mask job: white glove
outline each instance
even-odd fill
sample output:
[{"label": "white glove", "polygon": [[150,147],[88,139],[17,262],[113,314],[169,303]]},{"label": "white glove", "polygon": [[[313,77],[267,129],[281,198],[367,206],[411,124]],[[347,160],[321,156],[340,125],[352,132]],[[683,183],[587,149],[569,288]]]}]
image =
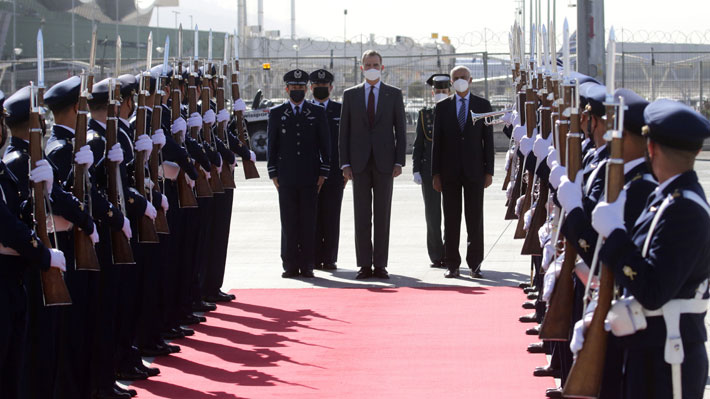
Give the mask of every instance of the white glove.
[{"label": "white glove", "polygon": [[513,131],[513,136],[515,143],[519,143],[522,138],[527,135],[527,129],[524,125],[522,126],[516,126]]},{"label": "white glove", "polygon": [[218,123],[226,122],[229,121],[230,117],[229,111],[225,110],[227,109],[223,109],[217,113],[216,119]]},{"label": "white glove", "polygon": [[257,160],[255,152],[250,150],[250,158],[251,162],[256,162]]},{"label": "white glove", "polygon": [[190,178],[187,173],[184,175],[186,180],[188,184],[191,188],[194,188],[195,184],[195,181]]},{"label": "white glove", "polygon": [[552,137],[550,134],[547,139],[543,139],[541,135],[536,137],[533,147],[533,152],[536,157],[541,160],[547,156],[550,144],[552,141]]},{"label": "white glove", "polygon": [[215,113],[211,108],[204,113],[203,118],[203,123],[210,125],[212,125],[215,123],[216,117]]},{"label": "white glove", "polygon": [[184,141],[187,128],[187,125],[185,120],[181,117],[179,117],[172,123],[171,128],[171,132],[173,135],[179,133],[182,139],[182,141]]},{"label": "white glove", "polygon": [[90,168],[92,166],[94,159],[93,154],[89,146],[85,145],[79,149],[75,155],[75,163],[85,166],[86,168]]},{"label": "white glove", "polygon": [[180,169],[179,165],[176,163],[168,161],[163,161],[161,165],[163,173],[163,177],[175,181],[179,173]]},{"label": "white glove", "polygon": [[112,162],[117,163],[119,164],[123,162],[124,158],[124,156],[123,151],[119,143],[117,143],[109,150],[108,155],[108,159]]},{"label": "white glove", "polygon": [[519,197],[516,203],[515,210],[515,212],[516,216],[520,217],[521,211],[522,211],[523,203],[525,199],[526,195],[524,194]]},{"label": "white glove", "polygon": [[125,236],[130,240],[132,236],[132,231],[130,226],[130,222],[128,218],[124,217],[124,222],[122,228],[122,230]]},{"label": "white glove", "polygon": [[576,358],[577,353],[581,350],[583,346],[585,341],[584,336],[586,328],[584,318],[576,322],[573,330],[573,334],[572,338],[570,342],[570,349]]},{"label": "white glove", "polygon": [[220,166],[217,167],[217,170],[218,174],[221,174],[222,170],[222,168],[224,165],[224,160],[222,158],[221,154],[217,153],[219,154],[217,154],[220,160]]},{"label": "white glove", "polygon": [[506,112],[501,118],[502,121],[508,126],[512,124],[514,117],[513,112]]},{"label": "white glove", "polygon": [[159,145],[161,150],[162,149],[166,143],[166,138],[163,129],[156,129],[151,137],[154,146],[155,145]]},{"label": "white glove", "polygon": [[242,99],[240,98],[233,103],[233,111],[245,111],[246,109],[246,105]]},{"label": "white glove", "polygon": [[150,201],[146,201],[146,207],[144,213],[145,216],[147,216],[151,219],[155,219],[157,215],[157,211]]},{"label": "white glove", "polygon": [[505,167],[505,170],[508,171],[512,162],[513,156],[514,156],[514,152],[513,149],[509,149],[507,152]]},{"label": "white glove", "polygon": [[97,244],[99,241],[99,236],[97,228],[95,224],[95,222],[93,226],[94,228],[94,229],[92,233],[90,235],[91,241],[92,239],[93,244]]},{"label": "white glove", "polygon": [[514,111],[513,125],[520,125],[520,116],[518,112],[516,111]]},{"label": "white glove", "polygon": [[550,169],[554,166],[553,163],[559,163],[558,155],[558,151],[553,147],[549,147],[547,157],[547,164]]},{"label": "white glove", "polygon": [[524,230],[527,231],[528,231],[532,220],[533,209],[535,208],[531,207],[532,208],[525,212],[524,217]]},{"label": "white glove", "polygon": [[549,181],[551,186],[555,189],[559,187],[562,177],[567,175],[566,168],[562,166],[555,163],[551,169],[549,177]]},{"label": "white glove", "polygon": [[523,155],[526,156],[532,151],[534,143],[534,139],[530,137],[524,136],[520,141],[520,150]]},{"label": "white glove", "polygon": [[543,246],[542,267],[546,273],[554,258],[555,248],[551,241]]},{"label": "white glove", "polygon": [[579,171],[574,182],[570,181],[567,176],[563,176],[559,185],[557,194],[557,198],[562,207],[568,215],[575,208],[582,208],[582,189],[581,185],[582,181],[582,171]]},{"label": "white glove", "polygon": [[53,183],[53,171],[47,160],[42,159],[36,162],[36,167],[30,171],[30,180],[35,183],[44,182],[46,192],[51,194]]},{"label": "white glove", "polygon": [[422,183],[422,178],[420,172],[414,172],[413,176],[413,180],[416,184],[421,185]]},{"label": "white glove", "polygon": [[161,194],[162,197],[161,202],[161,206],[164,212],[167,212],[169,209],[169,203],[167,197],[163,194]]},{"label": "white glove", "polygon": [[152,151],[153,146],[153,142],[148,135],[145,134],[138,137],[138,139],[135,143],[135,150],[139,152],[145,152],[148,159]]},{"label": "white glove", "polygon": [[202,117],[199,113],[195,112],[190,115],[187,121],[187,125],[190,129],[194,127],[202,127],[203,122]]},{"label": "white glove", "polygon": [[622,191],[616,201],[612,203],[601,201],[595,208],[592,213],[592,225],[599,234],[604,237],[608,237],[614,230],[619,229],[626,231],[624,223],[624,209],[626,198],[626,192]]},{"label": "white glove", "polygon": [[64,254],[61,250],[56,249],[52,248],[49,248],[50,254],[50,266],[58,269],[65,273],[66,270],[66,262]]},{"label": "white glove", "polygon": [[553,270],[549,270],[544,274],[543,287],[543,293],[542,300],[548,303],[550,299],[555,286],[556,280],[556,274]]}]

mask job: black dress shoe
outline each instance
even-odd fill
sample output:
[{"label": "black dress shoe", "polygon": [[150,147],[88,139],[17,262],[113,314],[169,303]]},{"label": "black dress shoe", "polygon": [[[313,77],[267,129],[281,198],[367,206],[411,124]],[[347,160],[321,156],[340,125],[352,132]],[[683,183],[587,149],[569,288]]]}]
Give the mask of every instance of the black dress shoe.
[{"label": "black dress shoe", "polygon": [[317,263],[314,265],[314,269],[321,270],[323,270],[323,264],[321,263]]},{"label": "black dress shoe", "polygon": [[537,343],[533,343],[528,345],[527,350],[527,352],[532,353],[547,353],[547,351],[543,342],[539,342]]},{"label": "black dress shoe", "polygon": [[136,365],[136,369],[145,373],[150,377],[152,377],[156,376],[160,374],[160,369],[155,367],[148,367],[141,363],[137,367]]},{"label": "black dress shoe", "polygon": [[518,287],[524,289],[529,287],[531,285],[528,283],[523,282],[518,285]]},{"label": "black dress shoe", "polygon": [[179,322],[180,325],[194,325],[203,322],[199,316],[193,314],[189,314],[182,318]]},{"label": "black dress shoe", "polygon": [[441,260],[439,260],[432,262],[430,265],[430,267],[435,268],[446,268],[446,266],[445,262]]},{"label": "black dress shoe", "polygon": [[539,335],[540,329],[540,325],[533,327],[526,330],[525,334],[528,335],[536,336]]},{"label": "black dress shoe", "polygon": [[459,277],[459,269],[457,268],[450,268],[445,272],[444,277],[447,278],[454,278]]},{"label": "black dress shoe", "polygon": [[538,293],[534,292],[527,294],[527,299],[530,300],[536,300],[538,297]]},{"label": "black dress shoe", "polygon": [[184,338],[185,336],[182,332],[175,328],[174,328],[161,333],[161,337],[165,339],[173,340],[176,339]]},{"label": "black dress shoe", "polygon": [[139,349],[141,356],[148,357],[166,356],[172,353],[168,347],[160,345],[154,345],[147,347],[143,347]]},{"label": "black dress shoe", "polygon": [[171,353],[177,353],[181,351],[181,350],[180,346],[176,345],[168,344],[167,342],[163,341],[157,344],[158,347],[163,347],[167,348],[170,352]]},{"label": "black dress shoe", "polygon": [[203,323],[207,321],[206,317],[197,315],[195,315],[197,319],[200,323]]},{"label": "black dress shoe", "polygon": [[325,270],[336,270],[337,268],[337,267],[336,263],[324,263],[322,269]]},{"label": "black dress shoe", "polygon": [[194,330],[189,328],[183,327],[179,327],[179,331],[186,337],[188,336],[192,336],[195,334]]},{"label": "black dress shoe", "polygon": [[128,393],[124,393],[117,390],[113,388],[109,389],[103,390],[98,391],[95,396],[96,399],[130,399],[131,395]]},{"label": "black dress shoe", "polygon": [[523,290],[525,294],[529,294],[535,292],[537,292],[537,287],[533,286],[532,287],[528,287],[524,289]]},{"label": "black dress shoe", "polygon": [[471,270],[471,277],[474,278],[478,279],[483,278],[483,276],[480,271],[481,270],[475,270],[477,271]]},{"label": "black dress shoe", "polygon": [[192,311],[197,312],[207,312],[216,310],[217,306],[213,303],[206,302],[201,300],[192,304],[191,307]]},{"label": "black dress shoe", "polygon": [[560,388],[551,388],[546,390],[546,397],[555,399],[558,398],[562,398],[562,389]]},{"label": "black dress shoe", "polygon": [[292,278],[297,277],[300,275],[299,271],[295,270],[287,270],[289,271],[284,271],[281,276],[283,277],[281,278]]},{"label": "black dress shoe", "polygon": [[537,377],[546,377],[561,378],[561,370],[552,368],[548,366],[543,366],[545,367],[536,367],[533,372],[533,375]]},{"label": "black dress shoe", "polygon": [[131,381],[140,380],[144,380],[148,378],[148,374],[141,371],[134,367],[134,368],[126,370],[121,370],[117,372],[115,376],[117,380],[124,380]]},{"label": "black dress shoe", "polygon": [[137,391],[133,389],[127,389],[123,388],[117,384],[114,384],[114,390],[119,392],[128,394],[132,397],[138,396],[137,395]]},{"label": "black dress shoe", "polygon": [[533,313],[528,314],[520,317],[519,320],[520,322],[525,323],[534,323],[538,322],[537,315],[534,311]]},{"label": "black dress shoe", "polygon": [[218,293],[218,295],[223,296],[223,297],[226,296],[230,298],[230,300],[235,300],[236,298],[236,296],[234,294],[226,293],[220,290]]},{"label": "black dress shoe", "polygon": [[536,302],[531,301],[527,301],[522,304],[523,309],[527,309],[529,310],[534,309],[536,308],[535,303]]},{"label": "black dress shoe", "polygon": [[357,274],[356,279],[366,279],[372,277],[373,273],[371,268],[369,267],[361,267]]},{"label": "black dress shoe", "polygon": [[382,279],[390,279],[389,274],[386,269],[387,268],[381,267],[383,268],[375,268],[373,273],[374,277]]},{"label": "black dress shoe", "polygon": [[223,297],[217,294],[213,295],[210,295],[203,297],[203,301],[212,303],[223,302],[228,302],[232,300],[228,298],[223,298]]},{"label": "black dress shoe", "polygon": [[301,276],[305,278],[314,278],[315,276],[313,271],[311,270],[302,270],[301,272]]}]

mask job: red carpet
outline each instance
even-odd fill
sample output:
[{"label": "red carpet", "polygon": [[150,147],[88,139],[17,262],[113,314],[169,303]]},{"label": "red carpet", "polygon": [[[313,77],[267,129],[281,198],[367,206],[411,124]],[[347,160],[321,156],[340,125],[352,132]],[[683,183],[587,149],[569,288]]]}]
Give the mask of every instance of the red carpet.
[{"label": "red carpet", "polygon": [[134,384],[141,398],[417,398],[543,398],[545,389],[554,386],[553,379],[532,377],[533,367],[546,364],[545,356],[526,353],[526,345],[535,340],[523,334],[528,325],[517,322],[524,297],[519,289],[507,287],[483,288],[447,288],[323,289],[293,289],[241,290],[236,293],[238,302],[219,306],[217,310],[207,314],[208,321],[198,326],[193,337],[176,341],[183,349],[180,354],[156,359],[155,364],[162,370],[160,376]]}]

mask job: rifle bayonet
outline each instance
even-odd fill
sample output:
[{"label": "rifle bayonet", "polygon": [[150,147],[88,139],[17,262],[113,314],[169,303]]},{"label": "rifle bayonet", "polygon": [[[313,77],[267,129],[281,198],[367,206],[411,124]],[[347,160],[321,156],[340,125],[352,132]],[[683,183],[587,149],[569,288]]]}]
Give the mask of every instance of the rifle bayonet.
[{"label": "rifle bayonet", "polygon": [[115,73],[114,78],[118,78],[120,76],[121,66],[121,55],[122,43],[121,38],[122,37],[118,36],[116,44],[116,56]]},{"label": "rifle bayonet", "polygon": [[150,32],[149,35],[147,45],[146,67],[146,69],[148,73],[151,69],[152,65],[152,57],[153,43],[152,32]]}]

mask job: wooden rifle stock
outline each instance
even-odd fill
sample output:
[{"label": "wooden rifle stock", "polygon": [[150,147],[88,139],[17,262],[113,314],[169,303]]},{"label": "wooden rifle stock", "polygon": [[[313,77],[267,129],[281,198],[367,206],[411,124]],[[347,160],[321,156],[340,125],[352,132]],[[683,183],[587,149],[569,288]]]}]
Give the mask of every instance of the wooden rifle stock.
[{"label": "wooden rifle stock", "polygon": [[[242,146],[250,148],[248,139],[244,130],[243,113],[242,111],[234,111],[234,115],[236,119],[236,126],[238,134],[238,138]],[[231,86],[233,103],[240,99],[240,93],[238,80],[239,68],[239,61],[238,59],[234,61],[234,68],[232,72],[232,79]],[[250,160],[243,160],[243,167],[246,180],[247,179],[258,178],[260,177],[255,164]]]},{"label": "wooden rifle stock", "polygon": [[[198,173],[198,177],[195,183],[195,188],[198,198],[210,198],[214,196],[207,178],[206,171],[200,166],[198,162],[194,163]],[[196,80],[195,78],[196,72],[194,72],[189,76],[188,99],[189,114],[191,115],[197,111],[197,93]],[[196,126],[190,128],[190,137],[198,142],[200,142],[199,132],[200,128]],[[195,61],[194,71],[197,71],[197,61]]]},{"label": "wooden rifle stock", "polygon": [[[197,200],[192,189],[188,183],[185,171],[180,169],[177,180],[178,202],[180,208],[194,208],[198,207]],[[172,122],[181,117],[181,93],[179,83],[182,78],[181,63],[179,63],[179,72],[176,78],[174,77],[171,83],[171,122]],[[183,139],[180,133],[173,133],[173,138],[178,144],[183,145]]]},{"label": "wooden rifle stock", "polygon": [[[208,81],[211,80],[207,72],[208,72],[207,67],[203,78],[203,82],[201,94],[201,113],[203,117],[210,108],[210,91]],[[224,193],[224,188],[222,184],[220,174],[216,165],[212,162],[209,174],[210,172],[210,177],[209,181],[210,187],[213,193]],[[202,127],[204,142],[213,150],[215,150],[215,146],[212,140],[212,126],[203,122],[203,129]]]},{"label": "wooden rifle stock", "polygon": [[[227,71],[227,66],[225,63],[223,66],[222,74],[218,76],[218,82],[216,90],[217,111],[220,112],[225,108],[225,89],[224,82]],[[236,186],[233,173],[230,165],[223,165],[220,177],[224,189],[234,189]],[[226,129],[226,121],[218,122],[217,130],[217,134],[224,143],[229,150],[229,138]]]},{"label": "wooden rifle stock", "polygon": [[[586,329],[584,343],[574,362],[563,390],[564,397],[579,398],[598,398],[602,383],[607,345],[608,333],[604,327],[605,319],[610,308],[614,292],[614,275],[612,269],[602,264],[597,303],[590,325]],[[614,135],[612,139],[610,151],[610,157],[607,165],[606,196],[608,202],[615,202],[622,190],[625,183],[624,177],[623,146],[622,137]],[[615,105],[606,105],[607,130],[612,132],[615,128]],[[592,279],[591,273],[588,279]],[[619,130],[623,129],[619,125]],[[598,237],[599,241],[603,237]]]},{"label": "wooden rifle stock", "polygon": [[[152,107],[151,122],[151,132],[153,133],[161,128],[162,120],[162,96],[165,92],[161,91],[165,84],[163,79],[159,77],[156,88],[156,92],[154,95],[154,102]],[[162,188],[160,184],[162,180],[159,176],[160,152],[161,150],[160,145],[154,145],[148,162],[149,166],[149,173],[154,189],[162,194]],[[162,207],[157,208],[157,215],[154,221],[155,227],[158,234],[170,234],[166,213]]]},{"label": "wooden rifle stock", "polygon": [[[75,270],[100,271],[100,266],[96,251],[93,242],[88,233],[78,228],[74,228],[73,230],[75,261]],[[75,128],[74,147],[74,155],[81,149],[80,148],[86,145],[87,139],[87,117],[88,111],[86,93],[82,92],[79,98],[77,120]],[[86,166],[74,163],[74,176],[72,193],[81,203],[82,210],[86,207],[86,190],[87,186],[86,177]]]},{"label": "wooden rifle stock", "polygon": [[[71,305],[72,301],[67,287],[64,281],[62,271],[51,266],[49,269],[40,273],[40,278],[43,292],[44,306]],[[43,97],[43,88],[32,86],[34,101],[31,101],[30,126],[30,161],[33,169],[37,162],[43,159],[42,140],[44,133],[44,122],[41,118],[38,105]],[[45,192],[45,186],[43,182],[30,182],[32,189],[33,213],[36,233],[38,237],[47,248],[52,248],[52,244],[49,238],[47,227],[47,215],[45,199],[49,194]]]},{"label": "wooden rifle stock", "polygon": [[[138,96],[138,107],[136,111],[136,127],[134,135],[134,142],[146,132],[146,115],[145,76],[141,76],[140,92]],[[139,219],[137,223],[137,238],[139,243],[158,243],[159,239],[155,225],[152,219],[144,214]],[[135,151],[134,172],[135,187],[139,194],[145,198],[150,202],[150,196],[146,196],[145,181],[145,167],[146,163],[145,152],[141,151]]]},{"label": "wooden rifle stock", "polygon": [[[534,179],[534,171],[523,171],[527,178],[527,181],[525,185],[525,195],[523,199],[522,206],[519,213],[517,227],[514,235],[514,239],[518,239],[525,238],[526,233],[524,228],[525,220],[525,214],[530,208],[532,201],[532,194]],[[528,100],[525,104],[527,136],[528,138],[532,138],[536,123],[536,114],[537,102],[534,100],[535,96],[532,91],[532,89],[528,89],[528,92],[526,96]],[[525,165],[523,165],[523,170],[525,170]]]},{"label": "wooden rifle stock", "polygon": [[[507,190],[512,178],[513,169],[516,163],[517,155],[514,153],[504,179],[502,190],[505,191]],[[516,91],[517,95],[515,96],[518,102],[517,107],[518,111],[522,109],[522,104],[524,104],[524,92],[520,92],[521,84],[516,85]],[[516,69],[514,69],[514,80],[516,80],[520,74],[519,63],[516,63]],[[510,144],[510,149],[515,149],[515,144],[511,131]],[[524,124],[524,115],[521,115],[521,123]]]},{"label": "wooden rifle stock", "polygon": [[[126,209],[120,205],[126,201],[118,190],[121,190],[119,179],[120,174],[119,164],[108,159],[108,152],[117,142],[117,107],[114,98],[111,98],[108,107],[106,129],[106,165],[108,176],[108,188],[107,192],[109,201],[118,209]],[[121,230],[116,231],[111,230],[111,241],[113,264],[135,264],[131,246],[128,239]]]},{"label": "wooden rifle stock", "polygon": [[[522,181],[524,168],[522,164],[523,162],[523,158],[519,156],[517,148],[509,169],[514,171],[514,179],[509,182],[514,185],[509,200],[508,198],[505,220],[513,220],[517,219],[517,215],[515,213],[516,203],[521,194],[520,182]],[[524,106],[526,98],[526,91],[520,91],[518,95],[518,104],[521,105],[517,108],[522,111],[519,113],[521,126],[524,126],[526,122],[526,113],[524,110]],[[524,72],[521,76],[521,83],[524,84],[526,74],[525,76]]]},{"label": "wooden rifle stock", "polygon": [[[548,308],[540,330],[540,338],[544,340],[563,341],[569,340],[572,314],[574,289],[572,275],[577,256],[577,252],[574,246],[566,240],[562,269],[553,289]],[[573,113],[571,119],[570,132],[567,136],[567,170],[569,179],[574,180],[581,167],[581,134],[579,128],[579,114]]]}]

